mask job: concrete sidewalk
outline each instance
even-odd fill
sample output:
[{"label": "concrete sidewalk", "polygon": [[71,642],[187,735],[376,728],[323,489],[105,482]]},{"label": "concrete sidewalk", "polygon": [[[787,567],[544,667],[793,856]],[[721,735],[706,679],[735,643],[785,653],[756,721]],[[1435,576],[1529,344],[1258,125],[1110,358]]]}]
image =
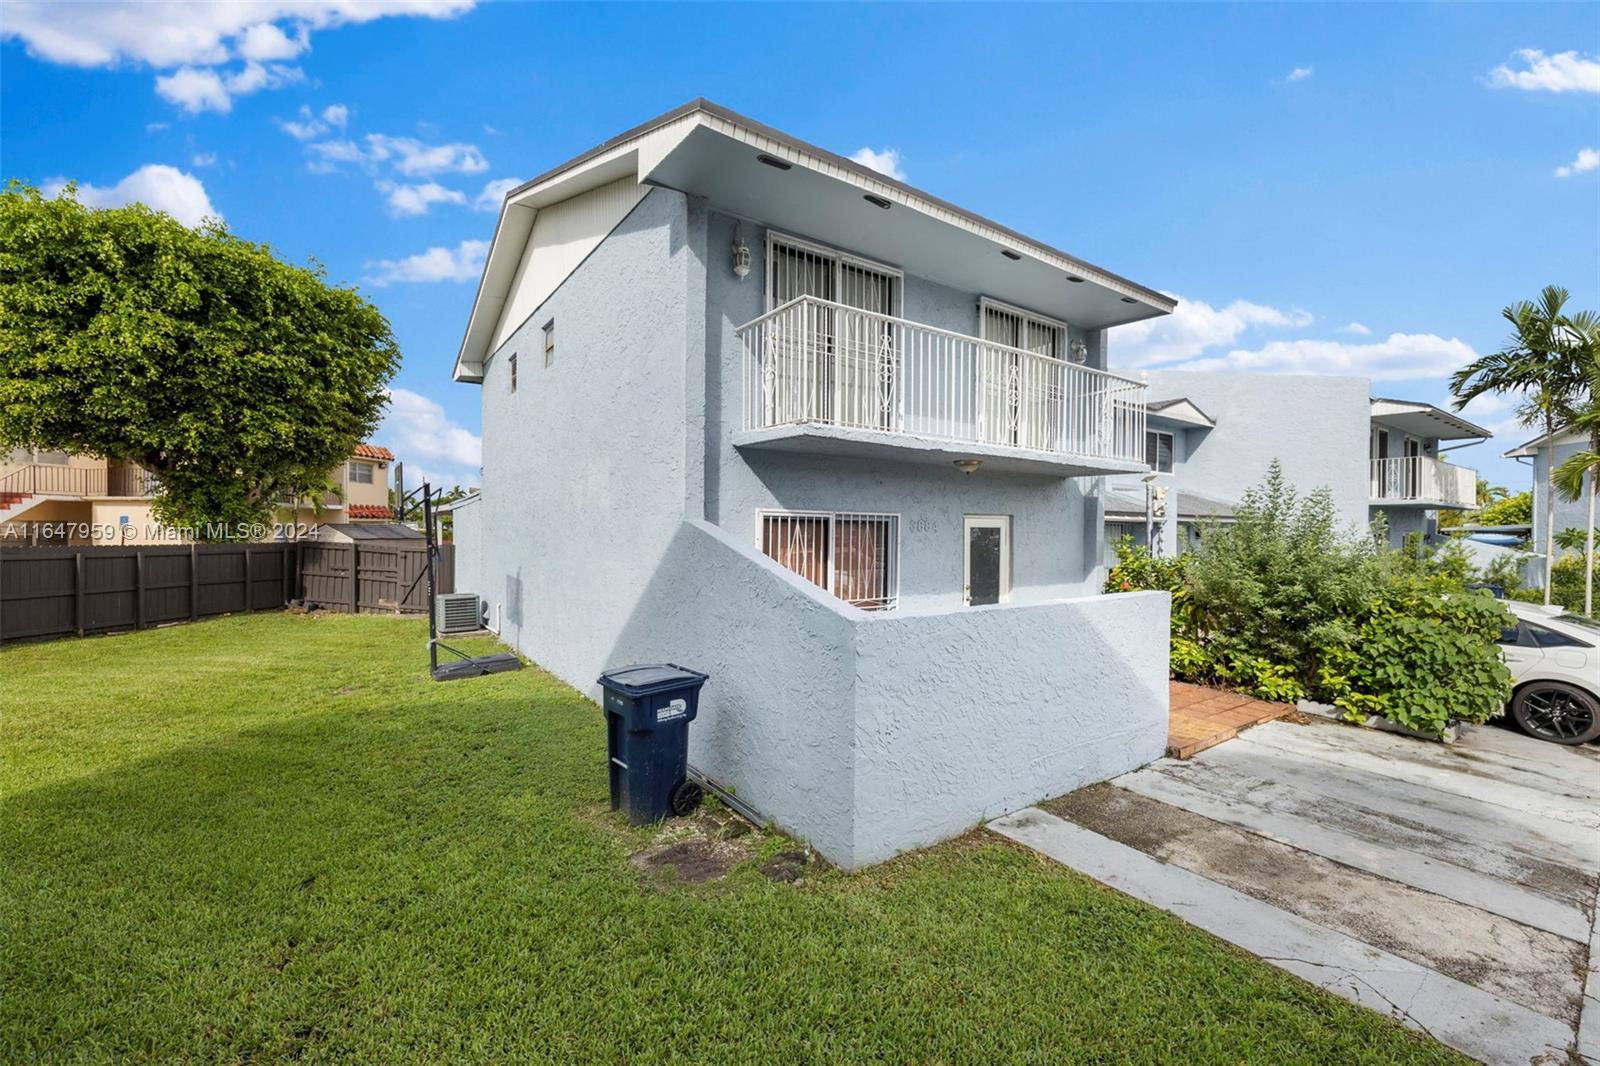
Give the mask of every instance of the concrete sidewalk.
[{"label": "concrete sidewalk", "polygon": [[1600,886],[1600,750],[1548,745],[1499,728],[1477,729],[1453,747],[1316,719],[1304,725],[1272,721],[1184,762],[1167,758],[1123,777],[997,820],[989,828],[1195,924],[1321,986],[1393,1016],[1470,1055],[1491,1063],[1567,1063],[1574,1052],[1600,1063],[1600,986],[1594,975],[1596,891]]}]

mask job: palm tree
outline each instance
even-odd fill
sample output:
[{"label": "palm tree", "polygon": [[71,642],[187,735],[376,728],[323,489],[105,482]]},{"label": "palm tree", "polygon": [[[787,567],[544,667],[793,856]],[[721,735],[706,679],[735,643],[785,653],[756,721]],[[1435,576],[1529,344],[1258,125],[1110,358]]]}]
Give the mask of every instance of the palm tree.
[{"label": "palm tree", "polygon": [[[1522,425],[1542,425],[1547,440],[1553,441],[1556,427],[1572,418],[1575,399],[1583,380],[1570,320],[1563,314],[1569,291],[1556,286],[1546,286],[1537,303],[1525,301],[1503,308],[1502,315],[1514,329],[1505,349],[1481,357],[1452,375],[1451,387],[1457,411],[1478,396],[1487,393],[1518,393],[1524,398],[1516,413]],[[1554,507],[1555,473],[1552,463],[1546,494],[1544,603],[1550,604],[1554,545]]]},{"label": "palm tree", "polygon": [[[1588,510],[1585,539],[1585,615],[1593,616],[1593,584],[1595,565],[1595,533],[1597,484],[1600,480],[1600,317],[1591,312],[1584,312],[1572,317],[1570,324],[1576,338],[1574,346],[1585,373],[1581,399],[1575,404],[1576,412],[1570,421],[1569,428],[1589,434],[1588,450],[1571,456],[1554,471],[1554,481],[1565,498],[1576,501],[1583,492],[1587,481]],[[1551,459],[1553,464],[1555,451],[1552,440]]]}]

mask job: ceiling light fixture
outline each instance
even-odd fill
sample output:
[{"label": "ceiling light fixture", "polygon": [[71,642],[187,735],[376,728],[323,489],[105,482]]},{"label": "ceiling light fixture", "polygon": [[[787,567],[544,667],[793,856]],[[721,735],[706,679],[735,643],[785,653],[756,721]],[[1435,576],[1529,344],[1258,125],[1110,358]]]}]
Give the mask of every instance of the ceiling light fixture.
[{"label": "ceiling light fixture", "polygon": [[952,463],[957,469],[965,474],[970,475],[981,466],[982,460],[970,458],[956,460]]},{"label": "ceiling light fixture", "polygon": [[1020,254],[1009,249],[1002,249],[1001,254],[1008,259],[1015,261],[1020,260],[1021,256]]},{"label": "ceiling light fixture", "polygon": [[889,209],[892,205],[891,201],[873,194],[864,194],[863,199],[877,207],[884,209]]},{"label": "ceiling light fixture", "polygon": [[792,164],[788,162],[766,154],[761,154],[757,156],[758,162],[776,169],[786,171],[792,169]]},{"label": "ceiling light fixture", "polygon": [[1134,298],[1126,296],[1121,298],[1121,302],[1129,304],[1137,303],[1137,300]]},{"label": "ceiling light fixture", "polygon": [[1085,279],[1079,276],[1073,275],[1068,275],[1067,280],[1072,283],[1077,284],[1083,283]]}]

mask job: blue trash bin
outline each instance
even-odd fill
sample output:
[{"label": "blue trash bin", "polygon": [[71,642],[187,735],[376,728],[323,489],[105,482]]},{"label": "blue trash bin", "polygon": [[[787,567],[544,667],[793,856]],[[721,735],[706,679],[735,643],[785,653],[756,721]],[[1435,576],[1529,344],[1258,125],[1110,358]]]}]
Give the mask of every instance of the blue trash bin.
[{"label": "blue trash bin", "polygon": [[598,683],[604,688],[603,707],[607,721],[610,798],[611,810],[625,810],[631,824],[649,824],[672,814],[685,815],[701,803],[702,789],[687,779],[687,743],[689,723],[696,717],[699,692],[709,675],[670,664],[630,666],[602,674]]}]

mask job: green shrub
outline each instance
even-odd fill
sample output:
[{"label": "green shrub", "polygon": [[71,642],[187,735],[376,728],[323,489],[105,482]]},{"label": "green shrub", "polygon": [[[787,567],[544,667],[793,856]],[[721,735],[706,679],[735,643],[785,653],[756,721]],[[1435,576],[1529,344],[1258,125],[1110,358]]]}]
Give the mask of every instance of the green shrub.
[{"label": "green shrub", "polygon": [[1244,494],[1232,524],[1208,523],[1197,549],[1175,559],[1155,559],[1127,538],[1118,544],[1118,562],[1108,577],[1107,590],[1163,589],[1173,594],[1171,671],[1180,680],[1222,684],[1267,699],[1291,702],[1308,696],[1337,706],[1353,719],[1377,714],[1423,733],[1438,735],[1453,720],[1480,722],[1500,712],[1509,693],[1509,677],[1495,640],[1509,617],[1503,605],[1485,593],[1468,593],[1467,582],[1482,579],[1459,542],[1431,547],[1412,537],[1401,551],[1389,550],[1381,524],[1372,538],[1342,534],[1327,490],[1299,497],[1274,463],[1262,485]]},{"label": "green shrub", "polygon": [[1510,674],[1498,654],[1495,641],[1509,617],[1503,605],[1486,592],[1464,592],[1443,597],[1401,586],[1391,589],[1359,629],[1353,642],[1327,652],[1318,676],[1318,697],[1344,710],[1347,718],[1358,720],[1374,713],[1421,733],[1438,736],[1453,720],[1480,723],[1501,713],[1510,692]]},{"label": "green shrub", "polygon": [[1531,490],[1487,503],[1476,514],[1475,523],[1482,525],[1526,525],[1532,523],[1533,502]]}]

